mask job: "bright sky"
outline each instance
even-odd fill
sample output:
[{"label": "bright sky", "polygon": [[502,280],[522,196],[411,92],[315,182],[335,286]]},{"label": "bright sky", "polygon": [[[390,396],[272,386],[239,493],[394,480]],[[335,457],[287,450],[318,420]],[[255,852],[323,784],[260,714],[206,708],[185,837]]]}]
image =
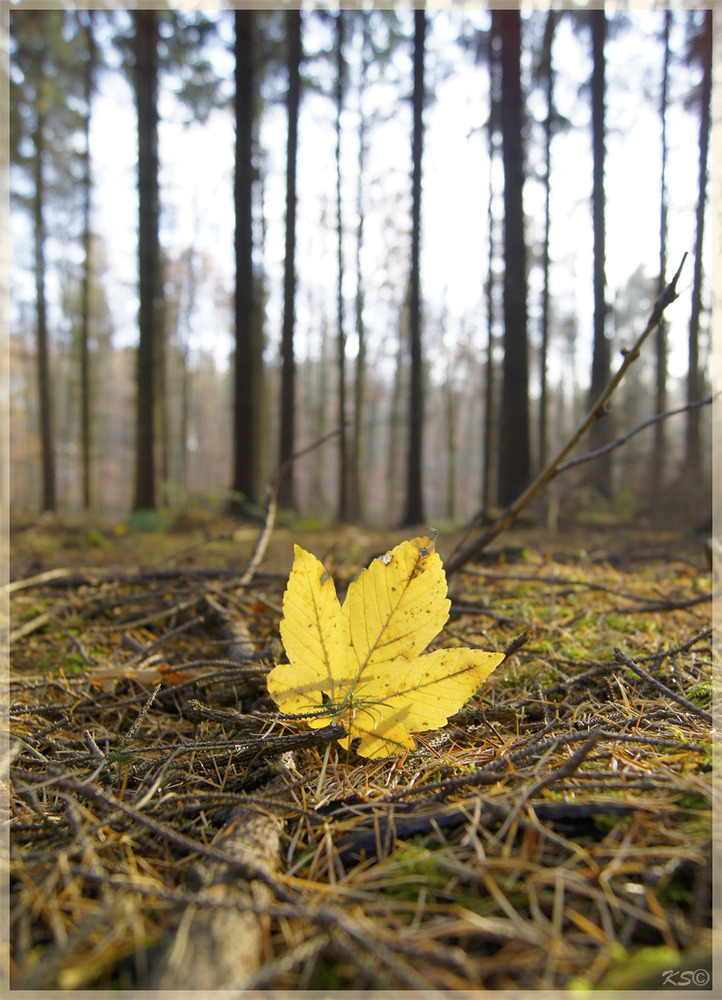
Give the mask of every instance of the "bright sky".
[{"label": "bright sky", "polygon": [[[478,347],[485,343],[483,288],[487,267],[488,158],[485,135],[479,129],[487,114],[486,69],[467,64],[453,44],[458,14],[434,13],[430,46],[437,50],[434,61],[451,60],[454,72],[435,86],[435,99],[425,113],[425,150],[423,166],[422,293],[427,319],[436,319],[444,303],[452,330],[465,315],[471,329],[478,328]],[[655,101],[661,72],[661,51],[648,40],[661,24],[661,13],[633,13],[632,28],[608,43],[607,276],[611,299],[640,265],[652,276],[658,268],[660,125],[652,105],[641,106],[645,89]],[[586,39],[575,39],[566,20],[559,26],[554,61],[565,72],[557,88],[558,107],[578,126],[555,140],[552,203],[552,293],[557,316],[577,311],[582,382],[588,378],[592,321],[592,236],[590,206],[591,172],[588,97],[577,92],[591,74]],[[222,286],[230,295],[233,287],[233,125],[230,112],[216,112],[204,126],[162,122],[160,136],[164,245],[173,256],[190,243],[212,256]],[[106,76],[96,103],[93,130],[96,227],[109,236],[109,295],[117,326],[117,344],[136,343],[136,121],[130,89],[115,77]],[[325,307],[331,332],[335,329],[335,165],[332,102],[308,95],[302,102],[300,130],[297,312],[299,356],[318,348],[321,313]],[[374,131],[368,173],[378,211],[367,216],[364,268],[367,280],[380,282],[385,274],[402,286],[408,271],[410,144],[410,104],[402,102],[396,120]],[[266,265],[270,295],[266,327],[270,356],[276,356],[280,327],[284,240],[286,115],[280,106],[265,116],[262,137],[266,152],[265,212],[267,219]],[[669,115],[670,269],[675,270],[684,251],[692,251],[697,175],[698,126],[693,117],[675,110]],[[193,346],[212,350],[223,364],[231,348],[231,315],[200,299],[193,323]],[[682,296],[670,310],[670,374],[681,377],[686,370],[686,342],[692,272],[690,260],[681,282]],[[379,303],[368,316],[379,352],[392,335],[399,316]],[[541,236],[542,187],[529,182],[524,193],[534,235]],[[353,175],[357,150],[355,107],[352,103],[345,115],[344,153]],[[355,235],[350,231],[347,247],[349,318],[352,310]],[[393,249],[379,225],[386,214],[401,232]],[[344,210],[353,221],[355,181],[352,175],[344,190]],[[396,204],[391,196],[395,190],[403,195]],[[226,71],[233,72],[229,54]]]}]

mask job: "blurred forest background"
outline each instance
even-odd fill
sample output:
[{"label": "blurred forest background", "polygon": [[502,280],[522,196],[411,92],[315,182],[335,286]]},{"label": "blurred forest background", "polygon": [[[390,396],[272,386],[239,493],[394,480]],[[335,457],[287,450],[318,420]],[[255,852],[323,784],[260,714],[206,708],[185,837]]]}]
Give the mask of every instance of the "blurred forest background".
[{"label": "blurred forest background", "polygon": [[510,502],[570,436],[646,323],[654,301],[688,250],[677,301],[612,400],[612,413],[594,426],[595,448],[672,409],[621,448],[551,484],[543,500],[551,520],[584,510],[705,522],[710,508],[710,289],[705,215],[712,59],[712,11],[329,11],[16,10],[10,21],[11,209],[11,504],[16,511],[89,511],[109,519],[160,507],[259,513],[265,486],[292,454],[324,441],[288,465],[281,483],[280,505],[307,520],[384,524],[453,523]]}]

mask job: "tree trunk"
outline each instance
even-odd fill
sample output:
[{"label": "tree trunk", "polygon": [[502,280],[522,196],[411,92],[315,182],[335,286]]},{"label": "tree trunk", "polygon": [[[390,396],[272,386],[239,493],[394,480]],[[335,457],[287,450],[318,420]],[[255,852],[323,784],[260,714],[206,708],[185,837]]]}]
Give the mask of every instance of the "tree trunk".
[{"label": "tree trunk", "polygon": [[[592,206],[593,222],[593,245],[594,330],[590,398],[590,407],[594,404],[610,379],[610,347],[605,328],[608,311],[605,293],[605,203],[604,180],[605,150],[605,63],[606,15],[604,10],[591,10],[589,16],[591,29],[593,65],[591,83],[593,172]],[[606,455],[590,464],[590,481],[603,497],[610,498],[613,493],[611,456]],[[611,440],[611,418],[608,414],[595,423],[590,432],[591,449],[599,448]]]},{"label": "tree trunk", "polygon": [[281,414],[280,423],[280,465],[287,463],[279,488],[279,504],[286,509],[295,509],[294,471],[291,459],[294,452],[295,430],[295,360],[294,356],[295,288],[296,171],[300,93],[300,65],[302,57],[301,24],[301,10],[289,10],[286,15],[288,38],[288,82],[287,103],[288,125],[286,206],[286,230],[284,276],[284,298],[282,332]]},{"label": "tree trunk", "polygon": [[547,112],[544,125],[545,143],[544,185],[545,189],[545,224],[542,260],[544,279],[542,296],[540,378],[538,458],[538,466],[541,470],[547,465],[548,442],[548,373],[547,369],[549,334],[549,297],[550,189],[551,167],[551,143],[555,113],[553,87],[552,47],[557,18],[556,12],[550,10],[547,14],[543,45],[543,70],[545,79]]},{"label": "tree trunk", "polygon": [[423,371],[420,302],[420,232],[421,210],[421,178],[423,139],[424,71],[424,51],[426,27],[426,15],[424,9],[415,9],[414,14],[415,29],[414,40],[412,170],[412,234],[410,292],[410,363],[409,428],[407,466],[406,506],[402,524],[406,526],[420,524],[424,521],[422,491],[423,421],[424,406],[423,395]]},{"label": "tree trunk", "polygon": [[42,511],[56,511],[55,457],[54,452],[51,387],[49,369],[49,352],[45,284],[45,188],[43,168],[43,158],[45,154],[45,125],[43,112],[39,106],[37,114],[36,129],[33,137],[35,153],[34,158],[34,175],[35,187],[33,201],[35,252],[38,384],[42,461]]},{"label": "tree trunk", "polygon": [[242,508],[241,495],[254,503],[260,502],[260,430],[263,383],[261,326],[258,322],[254,295],[252,209],[253,165],[253,129],[255,94],[253,52],[255,11],[247,9],[235,9],[235,108],[236,132],[234,197],[235,211],[235,340],[233,437],[234,455],[233,497],[230,506],[232,512],[239,513]]},{"label": "tree trunk", "polygon": [[94,11],[88,8],[86,29],[87,51],[84,86],[85,109],[84,130],[84,148],[82,154],[83,222],[83,241],[84,263],[83,267],[80,342],[81,421],[82,489],[82,500],[85,510],[90,509],[92,503],[91,486],[90,377],[89,345],[91,297],[91,236],[90,219],[92,182],[90,160],[90,139],[91,107],[97,58],[97,52],[93,29]]},{"label": "tree trunk", "polygon": [[[693,403],[701,397],[701,377],[699,369],[699,323],[701,311],[702,259],[707,181],[707,165],[709,149],[713,23],[712,10],[706,10],[704,16],[702,63],[702,81],[700,93],[700,123],[698,201],[696,213],[696,231],[691,314],[689,330],[687,393],[687,403]],[[701,472],[700,408],[695,408],[687,412],[686,433],[686,477],[700,478]]]},{"label": "tree trunk", "polygon": [[156,505],[156,448],[158,371],[159,345],[162,338],[161,272],[159,236],[158,147],[158,10],[143,9],[133,12],[135,31],[133,43],[135,60],[133,77],[138,118],[139,266],[139,324],[140,332],[137,375],[137,416],[135,509],[154,509]]},{"label": "tree trunk", "polygon": [[[155,379],[154,399],[155,403],[155,426],[158,479],[160,486],[161,505],[170,505],[170,388],[168,368],[167,332],[168,326],[166,321],[167,311],[162,279],[159,274],[158,294],[156,298],[158,309],[155,344],[155,354],[153,367]],[[161,251],[159,255],[160,273],[164,271],[165,259]]]},{"label": "tree trunk", "polygon": [[364,238],[363,178],[365,174],[367,153],[367,123],[363,108],[363,100],[366,89],[368,70],[371,60],[369,53],[369,23],[368,14],[362,14],[362,52],[361,75],[359,87],[359,137],[356,209],[358,219],[355,268],[356,272],[355,324],[358,343],[354,384],[354,408],[350,487],[350,516],[355,523],[363,521],[365,511],[362,485],[363,451],[363,424],[366,370],[366,338],[363,313],[364,309],[364,291],[361,267],[361,256]]},{"label": "tree trunk", "polygon": [[186,342],[181,351],[181,394],[179,432],[180,437],[179,450],[178,480],[183,495],[187,497],[189,484],[188,473],[188,446],[190,423],[190,392],[189,351]]},{"label": "tree trunk", "polygon": [[[324,310],[320,318],[321,337],[319,359],[315,365],[309,361],[308,366],[311,377],[312,392],[308,397],[311,402],[310,422],[312,430],[313,440],[319,440],[325,436],[328,431],[327,422],[327,401],[329,380],[328,375],[329,357],[330,359],[329,344],[328,318]],[[322,448],[317,448],[309,458],[311,469],[311,490],[319,510],[326,506],[325,470],[328,464],[327,456]]]},{"label": "tree trunk", "polygon": [[396,354],[394,377],[390,405],[386,509],[394,510],[400,502],[402,486],[402,478],[400,471],[402,448],[401,436],[403,420],[402,411],[402,402],[407,380],[405,366],[407,356],[408,304],[408,294],[400,310],[398,329],[398,346]]},{"label": "tree trunk", "polygon": [[524,174],[522,139],[523,113],[521,86],[521,17],[519,11],[494,10],[491,18],[497,19],[501,36],[502,92],[501,118],[504,171],[504,250],[505,268],[503,297],[505,330],[500,432],[499,467],[499,501],[503,507],[509,505],[528,484],[530,472],[528,393],[527,301],[526,254],[522,197]]},{"label": "tree trunk", "polygon": [[[670,55],[669,41],[671,22],[671,12],[667,9],[665,16],[663,39],[664,47],[662,83],[660,99],[661,143],[660,218],[660,267],[656,294],[661,294],[665,287],[667,279],[667,195],[666,186],[667,142],[666,130],[668,83]],[[667,327],[663,317],[657,328],[655,336],[656,373],[655,384],[655,414],[665,412],[667,408]],[[664,483],[666,451],[666,425],[664,421],[658,421],[654,426],[654,432],[649,479],[650,496],[653,503]]]},{"label": "tree trunk", "polygon": [[344,37],[344,12],[340,9],[336,15],[336,46],[337,64],[336,87],[336,177],[337,225],[337,355],[339,450],[338,483],[338,519],[342,522],[349,521],[348,458],[346,423],[346,393],[345,370],[346,339],[344,323],[343,280],[344,275],[343,252],[343,234],[341,188],[341,117],[343,105],[345,68],[343,51]]},{"label": "tree trunk", "polygon": [[443,388],[445,412],[446,418],[447,480],[446,515],[451,522],[455,522],[457,510],[457,416],[458,396],[453,376],[453,365],[451,359],[447,356],[447,366],[445,382]]},{"label": "tree trunk", "polygon": [[495,402],[495,371],[493,353],[495,314],[494,294],[495,290],[495,279],[493,267],[496,245],[495,235],[493,166],[497,152],[497,140],[501,104],[500,81],[500,62],[497,43],[499,28],[498,19],[493,17],[489,34],[489,52],[488,57],[490,106],[487,126],[489,157],[489,182],[487,212],[488,238],[488,274],[485,288],[487,313],[487,340],[484,397],[484,415],[481,508],[485,515],[492,505],[494,424]]}]

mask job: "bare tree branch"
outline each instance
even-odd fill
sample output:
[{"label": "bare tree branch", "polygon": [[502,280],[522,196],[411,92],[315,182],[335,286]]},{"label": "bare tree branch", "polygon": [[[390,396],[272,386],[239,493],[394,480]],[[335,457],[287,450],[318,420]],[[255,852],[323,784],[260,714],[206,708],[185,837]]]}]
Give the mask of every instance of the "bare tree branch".
[{"label": "bare tree branch", "polygon": [[598,449],[562,463],[557,468],[554,474],[555,476],[573,467],[593,460],[623,445],[635,435],[648,427],[668,418],[712,403],[714,397],[710,395],[703,399],[698,400],[673,410],[658,414],[639,425],[620,437]]},{"label": "bare tree branch", "polygon": [[[514,521],[519,514],[558,472],[560,467],[570,453],[596,422],[606,414],[607,403],[633,362],[639,356],[642,345],[661,320],[666,307],[678,298],[676,287],[687,255],[686,251],[677,272],[656,301],[645,328],[632,348],[623,352],[622,364],[610,380],[578,429],[568,442],[546,467],[489,528],[464,549],[458,550],[464,539],[457,546],[445,566],[447,577],[456,572],[469,562]],[[478,518],[478,514],[472,521],[469,530],[473,527]]]},{"label": "bare tree branch", "polygon": [[279,487],[283,477],[294,461],[320,446],[341,433],[345,426],[349,424],[348,420],[344,425],[335,429],[309,445],[296,452],[282,463],[276,475],[266,488],[266,513],[263,526],[258,536],[254,550],[239,580],[240,585],[247,585],[251,580],[264,557],[274,525],[277,510],[278,494]]}]

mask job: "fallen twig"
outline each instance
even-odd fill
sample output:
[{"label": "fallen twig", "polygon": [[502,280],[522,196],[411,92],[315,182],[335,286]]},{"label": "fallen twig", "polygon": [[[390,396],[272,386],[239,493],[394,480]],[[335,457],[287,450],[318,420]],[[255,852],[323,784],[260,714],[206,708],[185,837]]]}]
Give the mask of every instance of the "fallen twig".
[{"label": "fallen twig", "polygon": [[[124,668],[130,668],[136,664],[145,661],[150,653],[169,639],[174,637],[183,632],[203,623],[204,619],[202,615],[197,615],[163,634],[147,645],[141,645],[136,655],[124,664]],[[183,605],[179,605],[178,610],[185,610],[189,605],[187,603]]]},{"label": "fallen twig", "polygon": [[75,572],[67,568],[56,568],[30,577],[14,581],[4,584],[0,588],[0,592],[12,593],[22,589],[43,585],[54,580],[66,578]]},{"label": "fallen twig", "polygon": [[11,769],[13,780],[24,783],[29,783],[88,798],[96,804],[104,806],[115,813],[120,813],[163,838],[178,848],[224,864],[248,880],[258,880],[267,885],[280,900],[293,903],[297,898],[297,894],[272,876],[265,867],[248,860],[242,860],[187,836],[131,806],[88,781],[81,781],[69,776],[38,773]]},{"label": "fallen twig", "polygon": [[[589,670],[572,676],[563,681],[553,683],[544,690],[547,697],[551,694],[563,691],[565,692],[575,685],[584,684],[593,677],[608,671],[610,664],[603,662],[592,665]],[[658,662],[670,656],[689,651],[693,645],[711,636],[713,628],[705,628],[681,644],[654,654],[639,658],[639,662]]]},{"label": "fallen twig", "polygon": [[652,685],[663,694],[680,704],[688,711],[698,716],[711,725],[716,722],[711,714],[666,686],[645,671],[619,648],[615,646],[614,651],[615,659],[625,665],[641,678]]},{"label": "fallen twig", "polygon": [[342,432],[348,422],[341,427],[337,428],[306,447],[296,452],[281,465],[276,475],[266,489],[266,512],[263,526],[257,540],[252,554],[240,577],[239,586],[247,585],[251,580],[264,557],[271,535],[275,521],[277,509],[278,492],[283,476],[294,461],[317,448]]},{"label": "fallen twig", "polygon": [[642,613],[652,613],[683,609],[711,601],[715,595],[710,592],[709,594],[701,595],[694,598],[654,602],[633,607],[629,606],[624,606],[614,607],[610,609],[610,613],[624,614],[629,613],[633,614]]},{"label": "fallen twig", "polygon": [[157,683],[147,699],[140,712],[120,741],[116,749],[121,750],[130,740],[134,735],[140,724],[146,716],[155,698],[162,686],[161,682]]}]

